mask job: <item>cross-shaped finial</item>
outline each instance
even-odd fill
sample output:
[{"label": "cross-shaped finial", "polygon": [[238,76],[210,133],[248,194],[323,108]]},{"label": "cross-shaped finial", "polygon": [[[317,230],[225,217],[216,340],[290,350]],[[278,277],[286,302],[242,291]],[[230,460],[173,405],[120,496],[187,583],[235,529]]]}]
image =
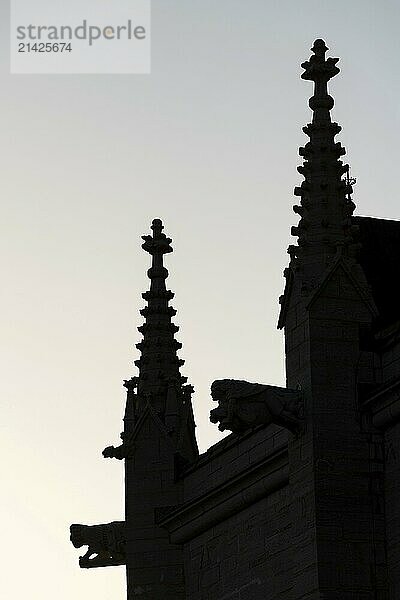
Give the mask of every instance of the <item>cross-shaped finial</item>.
[{"label": "cross-shaped finial", "polygon": [[304,62],[301,66],[306,70],[301,76],[304,80],[310,80],[316,82],[326,82],[339,73],[339,69],[335,64],[340,60],[337,58],[329,58],[325,59],[325,54],[328,49],[323,39],[316,39],[311,50],[314,54],[310,57],[309,61]]},{"label": "cross-shaped finial", "polygon": [[142,236],[144,243],[142,246],[143,249],[148,252],[152,255],[162,255],[173,251],[171,245],[172,239],[168,238],[162,231],[164,227],[160,219],[154,219],[152,223],[151,228],[153,232],[152,236],[150,235]]}]

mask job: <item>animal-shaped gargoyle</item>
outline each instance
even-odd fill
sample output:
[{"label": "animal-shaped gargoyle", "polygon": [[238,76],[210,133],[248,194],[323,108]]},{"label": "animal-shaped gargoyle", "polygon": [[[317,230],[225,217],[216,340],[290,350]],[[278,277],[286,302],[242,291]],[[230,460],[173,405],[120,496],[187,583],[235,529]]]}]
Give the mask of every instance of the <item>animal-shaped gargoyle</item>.
[{"label": "animal-shaped gargoyle", "polygon": [[89,525],[72,524],[70,528],[70,539],[75,548],[79,548],[83,546],[88,546],[87,552],[79,558],[79,564],[81,568],[89,568],[110,566],[126,564],[125,546],[126,542],[125,535],[125,522],[113,522],[107,524],[87,526]]},{"label": "animal-shaped gargoyle", "polygon": [[302,419],[302,400],[301,391],[237,380],[224,379],[214,381],[211,387],[211,394],[214,401],[218,402],[218,407],[212,410],[210,414],[211,423],[219,423],[219,431],[229,430],[237,434],[241,434],[248,430],[257,426],[273,423],[286,428],[295,433],[300,430]]}]

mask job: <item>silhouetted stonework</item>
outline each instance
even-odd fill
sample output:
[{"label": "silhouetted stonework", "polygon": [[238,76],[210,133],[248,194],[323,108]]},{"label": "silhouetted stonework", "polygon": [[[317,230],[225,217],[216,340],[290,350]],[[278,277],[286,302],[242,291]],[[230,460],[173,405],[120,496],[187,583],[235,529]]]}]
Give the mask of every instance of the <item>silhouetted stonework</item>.
[{"label": "silhouetted stonework", "polygon": [[88,568],[109,566],[122,565],[126,564],[126,545],[125,522],[114,522],[107,524],[90,526],[77,524],[73,524],[70,529],[71,535],[71,541],[76,548],[87,546],[87,552],[79,558],[79,563],[82,568]]},{"label": "silhouetted stonework", "polygon": [[218,402],[219,406],[211,411],[210,416],[211,423],[219,423],[219,429],[223,431],[228,430],[240,434],[244,433],[249,429],[262,424],[267,425],[272,423],[279,424],[294,432],[299,431],[302,423],[302,402],[300,390],[291,390],[273,386],[227,379],[215,381],[212,385],[211,392],[213,399]]},{"label": "silhouetted stonework", "polygon": [[179,371],[183,361],[176,356],[181,345],[175,340],[174,309],[168,305],[174,295],[164,285],[168,275],[162,257],[172,249],[160,220],[153,221],[151,236],[144,236],[143,248],[151,254],[150,290],[142,295],[148,305],[140,312],[144,317],[138,376],[126,381],[127,399],[122,444],[105,448],[104,457],[125,460],[126,521],[89,527],[73,524],[70,537],[75,547],[89,546],[79,565],[86,568],[122,564],[127,566],[127,600],[400,600],[400,312],[395,278],[400,258],[400,222],[355,216],[349,168],[338,159],[346,152],[334,139],[341,127],[330,120],[333,102],[326,85],[338,72],[337,59],[325,58],[327,48],[323,40],[315,40],[310,60],[303,64],[303,78],[314,82],[314,94],[310,101],[314,119],[304,129],[310,140],[300,151],[304,181],[295,191],[301,202],[294,209],[301,221],[292,231],[299,241],[288,249],[290,257],[279,322],[285,333],[287,388],[230,380],[217,380],[212,387],[212,397],[218,404],[211,414],[211,420],[233,433],[198,456],[191,400],[193,389]]}]

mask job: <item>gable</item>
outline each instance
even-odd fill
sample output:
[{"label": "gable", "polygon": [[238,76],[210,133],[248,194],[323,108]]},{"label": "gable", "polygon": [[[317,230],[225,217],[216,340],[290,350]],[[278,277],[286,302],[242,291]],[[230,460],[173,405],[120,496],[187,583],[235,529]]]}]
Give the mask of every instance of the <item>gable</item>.
[{"label": "gable", "polygon": [[312,294],[307,304],[309,310],[314,306],[318,299],[323,299],[328,302],[327,306],[331,308],[330,312],[334,313],[337,306],[337,310],[343,309],[345,304],[351,310],[351,304],[358,304],[362,303],[369,314],[374,317],[377,315],[377,310],[372,297],[367,287],[354,274],[343,258],[339,257],[328,271],[327,271],[317,289]]}]

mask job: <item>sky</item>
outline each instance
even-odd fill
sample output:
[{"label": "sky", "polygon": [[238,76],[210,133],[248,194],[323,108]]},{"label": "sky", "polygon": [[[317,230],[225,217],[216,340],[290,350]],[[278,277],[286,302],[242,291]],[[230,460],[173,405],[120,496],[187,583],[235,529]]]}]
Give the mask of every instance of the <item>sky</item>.
[{"label": "sky", "polygon": [[207,419],[212,405],[209,389],[213,380],[227,377],[277,385],[285,385],[283,335],[276,327],[291,228],[295,223],[293,187],[300,184],[298,147],[308,141],[301,129],[310,119],[311,84],[300,79],[300,63],[308,59],[314,38],[324,37],[332,56],[339,56],[341,72],[330,85],[336,103],[332,116],[344,127],[338,138],[346,148],[352,176],[357,178],[354,195],[358,214],[398,219],[399,110],[400,75],[398,70],[400,11],[398,0],[279,1],[257,0],[152,0],[152,73],[148,75],[10,75],[9,70],[9,5],[0,0],[0,178],[1,204],[0,235],[2,336],[0,350],[2,494],[0,498],[2,526],[0,597],[15,600],[123,599],[126,593],[124,567],[80,571],[77,552],[68,541],[70,523],[104,523],[124,518],[122,463],[101,458],[102,448],[119,442],[125,397],[122,381],[136,374],[133,362],[138,356],[141,295],[148,287],[149,256],[141,250],[141,235],[148,233],[152,218],[163,218],[166,233],[173,238],[174,253],[168,256],[169,286],[174,292],[184,373],[195,388],[194,405],[200,450],[204,451],[222,436]]}]

